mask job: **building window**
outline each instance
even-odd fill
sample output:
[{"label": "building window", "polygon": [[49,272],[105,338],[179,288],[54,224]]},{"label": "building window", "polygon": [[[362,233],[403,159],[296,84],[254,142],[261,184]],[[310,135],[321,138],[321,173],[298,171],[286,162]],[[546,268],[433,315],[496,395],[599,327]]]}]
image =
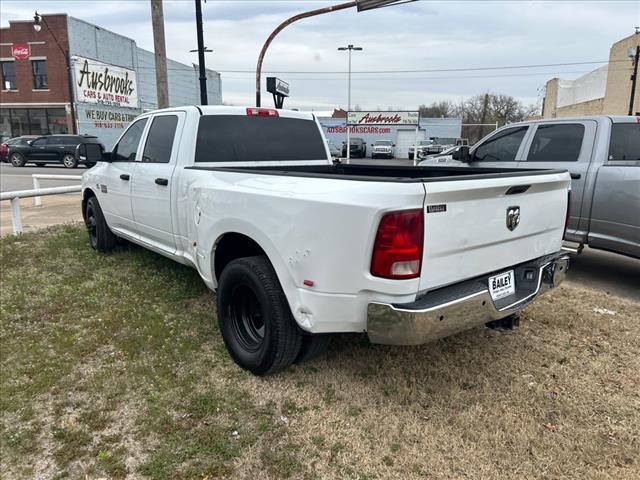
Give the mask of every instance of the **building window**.
[{"label": "building window", "polygon": [[67,115],[64,108],[32,109],[10,109],[0,108],[0,137],[5,138],[11,138],[23,135],[35,135],[64,134],[68,133]]},{"label": "building window", "polygon": [[33,86],[34,90],[48,89],[48,84],[47,71],[46,60],[32,60]]},{"label": "building window", "polygon": [[2,90],[17,90],[16,76],[15,69],[15,65],[14,61],[4,61],[0,63],[2,74]]}]

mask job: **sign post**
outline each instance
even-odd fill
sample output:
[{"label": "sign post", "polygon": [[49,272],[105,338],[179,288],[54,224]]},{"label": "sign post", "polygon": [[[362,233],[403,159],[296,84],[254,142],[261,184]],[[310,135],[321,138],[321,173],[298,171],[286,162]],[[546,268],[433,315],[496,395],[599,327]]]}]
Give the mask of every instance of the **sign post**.
[{"label": "sign post", "polygon": [[276,109],[282,109],[285,97],[289,97],[290,93],[290,88],[288,83],[282,80],[275,77],[267,77],[267,91],[273,94],[274,102]]}]

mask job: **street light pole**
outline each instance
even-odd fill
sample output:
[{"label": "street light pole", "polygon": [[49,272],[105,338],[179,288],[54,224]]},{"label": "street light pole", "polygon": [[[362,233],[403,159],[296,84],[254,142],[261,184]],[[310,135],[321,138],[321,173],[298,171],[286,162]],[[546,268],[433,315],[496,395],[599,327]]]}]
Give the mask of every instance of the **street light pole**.
[{"label": "street light pole", "polygon": [[353,7],[356,7],[358,12],[375,9],[412,2],[417,0],[353,0],[346,2],[306,12],[292,16],[283,22],[269,35],[262,48],[259,55],[256,70],[256,107],[261,107],[261,74],[264,57],[269,46],[279,32],[289,25],[301,19],[337,11]]},{"label": "street light pole", "polygon": [[633,115],[634,107],[635,93],[637,81],[638,73],[638,66],[640,54],[640,45],[635,47],[635,53],[632,58],[634,62],[633,71],[631,78],[632,82],[631,89],[630,101],[628,114],[629,116]]},{"label": "street light pole", "polygon": [[205,50],[203,36],[203,27],[201,5],[201,0],[195,0],[197,36],[198,53],[199,73],[200,97],[202,105],[208,105],[207,89],[206,82],[205,55],[204,57]]},{"label": "street light pole", "polygon": [[347,162],[348,164],[350,160],[350,133],[349,118],[349,114],[351,107],[351,67],[352,61],[351,59],[352,51],[360,51],[364,50],[360,47],[354,47],[351,43],[346,47],[339,47],[338,50],[341,51],[348,51],[348,96],[347,115],[346,119],[347,135],[346,154]]}]

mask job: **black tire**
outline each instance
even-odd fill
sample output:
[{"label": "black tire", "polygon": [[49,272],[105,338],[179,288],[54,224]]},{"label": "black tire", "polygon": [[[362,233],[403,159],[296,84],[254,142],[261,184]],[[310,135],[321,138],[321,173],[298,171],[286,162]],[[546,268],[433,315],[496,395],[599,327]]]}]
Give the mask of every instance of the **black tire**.
[{"label": "black tire", "polygon": [[218,322],[227,350],[235,362],[241,367],[257,375],[265,375],[286,369],[294,362],[300,350],[302,334],[293,317],[275,272],[267,258],[262,255],[234,260],[227,265],[221,274],[217,294]]},{"label": "black tire", "polygon": [[332,336],[331,334],[319,334],[315,335],[303,335],[300,351],[297,356],[294,363],[299,364],[316,358],[324,354],[327,350],[331,340]]},{"label": "black tire", "polygon": [[26,163],[26,161],[24,157],[21,153],[17,152],[14,152],[10,154],[9,159],[10,163],[15,167],[23,167]]},{"label": "black tire", "polygon": [[74,155],[69,153],[67,153],[63,155],[62,160],[63,165],[67,168],[76,168],[78,165],[78,161]]},{"label": "black tire", "polygon": [[93,249],[103,252],[113,250],[117,242],[117,236],[109,229],[98,201],[96,197],[90,197],[86,203],[85,212],[85,223],[87,228],[90,244]]}]

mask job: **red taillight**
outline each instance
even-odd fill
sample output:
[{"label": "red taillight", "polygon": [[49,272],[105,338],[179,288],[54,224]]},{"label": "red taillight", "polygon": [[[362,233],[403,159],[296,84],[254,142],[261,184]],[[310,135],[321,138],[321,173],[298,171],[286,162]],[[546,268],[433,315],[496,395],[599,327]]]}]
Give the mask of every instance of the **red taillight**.
[{"label": "red taillight", "polygon": [[571,203],[571,190],[568,191],[567,205],[565,221],[563,237],[563,239],[566,235],[567,230],[570,217]]},{"label": "red taillight", "polygon": [[255,116],[274,117],[278,117],[279,115],[277,110],[273,109],[253,107],[247,107],[246,112],[247,116]]},{"label": "red taillight", "polygon": [[372,275],[379,277],[393,279],[409,279],[419,277],[421,269],[424,230],[424,218],[422,209],[415,209],[388,213],[383,216],[379,225],[374,246],[370,270]]}]

